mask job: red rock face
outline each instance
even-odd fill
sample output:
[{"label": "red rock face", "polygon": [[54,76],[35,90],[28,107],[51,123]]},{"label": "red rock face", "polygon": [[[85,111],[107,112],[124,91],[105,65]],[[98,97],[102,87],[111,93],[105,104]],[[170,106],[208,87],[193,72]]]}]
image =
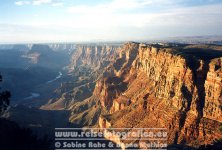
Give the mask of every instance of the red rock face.
[{"label": "red rock face", "polygon": [[126,85],[120,78],[116,77],[109,77],[111,78],[106,78],[101,80],[98,82],[97,83],[95,88],[94,95],[96,95],[99,99],[100,101],[102,106],[105,107],[110,108],[112,105],[112,99],[116,98],[117,97],[126,89]]},{"label": "red rock face", "polygon": [[[219,125],[222,121],[221,106],[222,99],[221,98],[222,73],[221,68],[221,59],[209,60],[203,60],[199,59],[194,56],[179,52],[173,48],[160,48],[150,45],[144,45],[136,43],[128,43],[123,46],[117,59],[106,70],[103,77],[97,83],[93,94],[99,99],[103,107],[108,109],[111,116],[119,116],[112,118],[111,123],[113,127],[161,127],[168,128],[168,140],[169,144],[176,143],[185,143],[194,146],[198,142],[201,144],[211,143],[215,139],[222,137],[219,130]],[[132,105],[121,107],[121,96],[123,95],[132,100]],[[128,110],[128,113],[124,113],[120,110]],[[141,118],[137,121],[135,121],[135,116]],[[148,94],[148,98],[143,98]]]},{"label": "red rock face", "polygon": [[150,86],[153,90],[148,92],[154,93],[153,94],[157,97],[167,99],[171,99],[172,105],[176,107],[179,110],[186,109],[190,100],[192,100],[187,97],[185,101],[184,98],[185,100],[184,94],[192,93],[194,89],[193,78],[193,74],[191,70],[187,65],[186,59],[183,58],[179,56],[175,56],[171,54],[164,51],[159,51],[157,55],[157,53],[158,49],[153,47],[148,47],[144,48],[140,48],[139,51],[139,55],[135,61],[134,65],[132,66],[134,70],[142,72],[146,75],[148,79],[151,84]]},{"label": "red rock face", "polygon": [[138,44],[130,44],[130,43],[123,46],[119,54],[119,56],[115,62],[109,66],[103,76],[105,77],[101,79],[97,82],[94,92],[94,96],[95,94],[99,99],[102,105],[103,106],[108,108],[109,110],[113,103],[113,99],[117,98],[119,95],[127,89],[127,86],[128,82],[123,80],[126,80],[127,77],[133,62],[136,56],[138,47]]},{"label": "red rock face", "polygon": [[206,95],[205,98],[204,113],[204,117],[222,122],[222,69],[221,71],[222,67],[221,58],[219,58],[211,61],[209,65],[209,69],[205,83],[205,91]]}]

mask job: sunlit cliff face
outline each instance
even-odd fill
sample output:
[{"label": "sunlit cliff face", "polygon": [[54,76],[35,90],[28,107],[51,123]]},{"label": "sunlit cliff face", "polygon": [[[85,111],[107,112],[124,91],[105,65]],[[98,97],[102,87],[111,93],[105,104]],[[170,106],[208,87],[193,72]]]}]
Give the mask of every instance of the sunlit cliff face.
[{"label": "sunlit cliff face", "polygon": [[[178,51],[175,47],[168,48],[152,46],[146,46],[135,43],[128,43],[123,46],[119,56],[108,69],[106,76],[98,81],[93,94],[97,96],[101,103],[102,107],[108,109],[112,119],[109,118],[109,122],[112,127],[167,127],[169,131],[169,142],[171,143],[175,142],[180,143],[184,141],[192,145],[193,139],[203,140],[207,143],[211,141],[212,137],[217,138],[221,137],[219,130],[219,125],[221,121],[221,104],[220,100],[221,90],[220,80],[221,64],[221,58],[217,58],[213,57],[205,58],[203,53],[190,54],[182,50]],[[144,96],[149,94],[149,97],[145,99],[147,103],[144,111]],[[132,100],[132,105],[127,105],[128,98]],[[212,130],[216,133],[212,135],[207,130]],[[135,116],[140,119],[135,121]],[[217,57],[221,57],[221,54],[216,56]]]}]

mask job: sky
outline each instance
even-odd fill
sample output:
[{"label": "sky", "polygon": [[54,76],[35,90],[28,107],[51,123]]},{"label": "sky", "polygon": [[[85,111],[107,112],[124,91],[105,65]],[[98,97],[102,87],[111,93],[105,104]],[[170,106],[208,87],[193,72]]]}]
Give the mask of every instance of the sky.
[{"label": "sky", "polygon": [[222,35],[222,0],[0,0],[0,43],[38,42],[68,42],[101,41],[119,41],[148,40],[158,38],[184,36],[220,35]]}]

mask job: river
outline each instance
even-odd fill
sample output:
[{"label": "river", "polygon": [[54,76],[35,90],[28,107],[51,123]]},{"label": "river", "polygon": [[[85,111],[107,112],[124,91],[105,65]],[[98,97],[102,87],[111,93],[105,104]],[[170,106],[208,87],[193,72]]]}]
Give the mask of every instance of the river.
[{"label": "river", "polygon": [[61,78],[63,74],[60,72],[59,71],[59,75],[57,77],[52,80],[47,81],[46,83],[51,83]]},{"label": "river", "polygon": [[24,98],[24,100],[26,100],[36,98],[40,96],[40,94],[38,93],[31,93],[31,96]]},{"label": "river", "polygon": [[[25,98],[23,99],[26,100],[27,100],[35,98],[40,97],[40,94],[39,93],[31,92],[33,93],[29,93],[32,95]],[[63,74],[60,72],[58,73],[60,74],[53,79],[46,82],[46,84],[48,84],[53,82],[61,78]]]}]

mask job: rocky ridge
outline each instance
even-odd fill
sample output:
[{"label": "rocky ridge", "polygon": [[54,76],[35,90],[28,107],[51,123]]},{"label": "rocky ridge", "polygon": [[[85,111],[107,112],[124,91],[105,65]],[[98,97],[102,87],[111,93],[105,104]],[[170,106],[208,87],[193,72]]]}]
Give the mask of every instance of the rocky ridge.
[{"label": "rocky ridge", "polygon": [[99,45],[91,44],[87,45],[83,44],[84,45],[77,45],[76,47],[76,51],[73,52],[71,60],[72,60],[72,62],[70,66],[73,69],[78,66],[88,66],[91,68],[103,68],[109,64],[109,62],[115,59],[114,57],[115,57],[116,52],[118,52],[119,45],[118,44],[114,45],[104,44],[97,44]]}]

